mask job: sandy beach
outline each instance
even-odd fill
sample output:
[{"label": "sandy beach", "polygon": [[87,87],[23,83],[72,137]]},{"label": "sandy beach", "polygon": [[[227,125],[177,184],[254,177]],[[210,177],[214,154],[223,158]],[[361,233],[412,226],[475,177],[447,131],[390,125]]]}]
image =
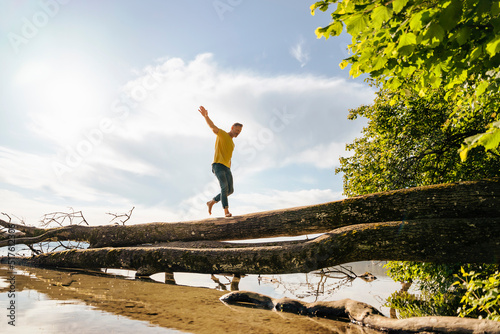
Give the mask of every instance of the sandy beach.
[{"label": "sandy beach", "polygon": [[[17,292],[29,289],[38,291],[55,300],[77,300],[101,310],[136,320],[146,321],[150,324],[191,333],[358,333],[376,333],[366,328],[362,328],[353,324],[323,319],[313,318],[252,308],[229,306],[225,305],[218,300],[225,292],[211,289],[190,287],[134,280],[115,278],[98,273],[94,275],[79,271],[63,271],[24,267],[16,267],[17,271],[23,273],[17,275],[15,288]],[[7,266],[0,266],[0,277],[6,279],[12,275]],[[0,293],[5,293],[8,288],[3,288]]]}]

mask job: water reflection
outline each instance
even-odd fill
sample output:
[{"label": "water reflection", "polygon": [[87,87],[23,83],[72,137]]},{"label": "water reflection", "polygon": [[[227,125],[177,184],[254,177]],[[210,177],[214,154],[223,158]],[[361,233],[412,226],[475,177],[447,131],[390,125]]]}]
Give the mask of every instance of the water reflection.
[{"label": "water reflection", "polygon": [[242,277],[245,277],[245,275],[237,274],[233,274],[231,279],[228,278],[228,275],[223,275],[225,279],[229,282],[225,283],[221,282],[221,280],[213,274],[212,273],[210,279],[217,284],[217,288],[216,289],[223,291],[228,291],[227,286],[231,287],[230,288],[229,291],[238,291],[239,289],[239,284],[241,280]]},{"label": "water reflection", "polygon": [[[387,298],[394,292],[401,289],[401,283],[395,282],[387,276],[386,271],[383,266],[386,262],[374,261],[365,261],[346,264],[307,273],[271,275],[250,275],[179,273],[159,273],[151,276],[148,280],[153,280],[158,282],[196,287],[203,287],[223,291],[230,291],[243,290],[261,293],[274,298],[288,297],[308,302],[338,300],[348,298],[367,303],[375,307],[388,317],[391,313],[389,307],[385,306]],[[135,271],[119,270],[110,271],[133,279]],[[168,280],[164,279],[168,274]]]},{"label": "water reflection", "polygon": [[[275,277],[261,277],[259,274],[259,282],[280,285],[294,297],[301,299],[312,297],[314,302],[325,299],[320,297],[329,296],[333,296],[337,291],[347,287],[351,287],[354,281],[358,278],[368,283],[372,282],[377,278],[371,273],[367,272],[358,275],[353,270],[351,265],[347,264],[323,269],[309,273],[304,275],[304,280],[301,282],[289,282],[281,276]],[[372,262],[366,262],[367,266]],[[360,263],[354,264],[359,267]]]},{"label": "water reflection", "polygon": [[[53,287],[69,287],[77,280],[72,279],[73,273],[52,271],[56,275],[47,283],[41,283],[30,267],[23,270],[17,267],[14,272],[7,266],[0,266],[0,310],[4,310],[0,324],[0,333],[49,333],[53,334],[66,333],[76,330],[81,333],[117,333],[134,334],[138,332],[144,332],[156,334],[176,334],[182,332],[175,330],[156,326],[146,321],[135,320],[99,309],[73,297],[73,295],[59,292],[54,299]],[[10,307],[12,312],[6,310]],[[47,291],[50,295],[43,292]],[[11,316],[6,318],[5,315]]]},{"label": "water reflection", "polygon": [[[22,267],[16,269],[16,302],[19,306],[16,329],[6,327],[5,322],[0,323],[1,333],[66,333],[72,331],[83,333],[134,333],[138,332],[155,333],[179,333],[174,328],[190,333],[204,332],[213,326],[213,332],[231,332],[238,326],[247,326],[249,332],[273,332],[286,330],[298,332],[337,333],[379,333],[352,324],[293,315],[285,315],[270,311],[260,312],[228,308],[217,300],[223,294],[216,289],[224,290],[246,289],[253,281],[257,286],[270,287],[256,276],[252,277],[244,275],[194,275],[212,282],[213,289],[196,289],[157,283],[152,284],[130,279],[114,279],[112,271],[102,272],[83,272],[79,270],[60,271]],[[1,309],[5,309],[6,293],[9,286],[7,279],[12,275],[6,266],[0,266],[0,293]],[[168,283],[182,283],[185,278],[181,273],[169,274],[162,273],[162,279]],[[133,277],[135,272],[129,271],[128,276]],[[162,327],[151,325],[158,324]]]},{"label": "water reflection", "polygon": [[307,273],[271,275],[216,274],[180,273],[159,273],[146,277],[136,278],[134,270],[102,269],[105,273],[118,277],[195,287],[203,287],[223,291],[229,291],[244,290],[262,293],[274,298],[289,297],[309,302],[337,300],[348,298],[367,303],[377,308],[386,316],[391,316],[391,309],[385,305],[389,296],[396,291],[401,290],[402,284],[394,281],[387,276],[383,261],[361,261],[323,269]]},{"label": "water reflection", "polygon": [[[155,326],[145,321],[139,321],[108,312],[103,311],[87,305],[78,300],[53,300],[48,296],[35,290],[24,290],[16,294],[17,303],[20,305],[15,327],[8,325],[3,319],[0,324],[1,332],[5,334],[16,333],[38,333],[65,334],[74,331],[81,333],[113,333],[134,334],[138,333],[167,334],[172,334],[183,333],[179,331]],[[7,300],[7,293],[0,293],[0,299],[3,301]]]},{"label": "water reflection", "polygon": [[164,272],[155,274],[148,277],[136,277],[134,270],[108,269],[102,269],[102,272],[114,277],[195,287],[203,287],[223,291],[230,291],[243,290],[261,293],[274,298],[287,297],[309,302],[338,300],[348,298],[372,305],[388,317],[395,314],[387,305],[387,299],[395,292],[401,290],[402,283],[394,281],[387,276],[386,269],[382,266],[387,262],[381,261],[361,261],[323,269],[307,273],[271,275],[217,274],[184,273],[178,272],[172,273]]}]

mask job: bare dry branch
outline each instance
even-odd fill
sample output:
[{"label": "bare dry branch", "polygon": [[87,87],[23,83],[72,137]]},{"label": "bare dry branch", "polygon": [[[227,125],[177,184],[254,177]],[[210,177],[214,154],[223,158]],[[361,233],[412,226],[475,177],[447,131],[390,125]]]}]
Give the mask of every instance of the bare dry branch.
[{"label": "bare dry branch", "polygon": [[[74,225],[89,225],[83,215],[82,211],[76,211],[71,207],[68,208],[72,211],[68,213],[66,212],[55,212],[49,213],[44,215],[40,223],[41,226],[48,227],[52,222],[59,226]],[[65,222],[69,222],[66,225]]]},{"label": "bare dry branch", "polygon": [[[135,208],[134,206],[128,213],[121,214],[109,213],[105,213],[114,217],[110,222],[111,224],[114,220],[125,217],[127,218],[123,220],[119,220],[122,225],[125,225],[125,222],[129,220],[131,217],[132,213]],[[115,224],[119,224],[119,223],[115,222]]]}]

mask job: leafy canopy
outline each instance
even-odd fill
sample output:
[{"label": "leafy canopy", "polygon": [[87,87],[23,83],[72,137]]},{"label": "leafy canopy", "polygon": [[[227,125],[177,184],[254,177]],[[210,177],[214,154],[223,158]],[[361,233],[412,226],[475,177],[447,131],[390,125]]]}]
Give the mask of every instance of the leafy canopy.
[{"label": "leafy canopy", "polygon": [[[317,9],[325,11],[334,6],[331,24],[316,30],[317,38],[340,35],[344,30],[352,36],[352,42],[348,47],[352,55],[340,63],[341,69],[350,66],[350,75],[356,77],[362,74],[369,74],[372,82],[381,88],[374,104],[351,111],[349,118],[365,117],[369,120],[362,136],[347,146],[354,154],[341,160],[341,167],[335,171],[344,173],[344,193],[351,196],[407,187],[496,176],[500,175],[500,156],[498,149],[500,141],[499,100],[500,62],[500,0],[323,0],[311,5],[312,15]],[[498,266],[465,266],[467,270],[458,270],[462,265],[440,265],[425,263],[390,262],[390,273],[395,279],[418,282],[423,298],[412,296],[406,291],[392,295],[388,302],[406,316],[448,313],[499,320],[499,281]],[[460,148],[460,158],[455,152]]]},{"label": "leafy canopy", "polygon": [[377,93],[377,97],[372,105],[360,107],[350,111],[349,119],[363,118],[368,121],[362,132],[362,137],[356,139],[345,147],[354,154],[340,159],[340,167],[336,169],[337,173],[343,173],[344,183],[344,193],[348,196],[354,196],[376,192],[440,183],[500,176],[500,156],[483,148],[474,150],[466,161],[461,161],[456,153],[464,139],[482,130],[491,119],[491,114],[484,113],[466,122],[455,124],[448,120],[453,108],[444,98],[445,92],[441,90],[436,90],[426,97],[421,97],[416,94],[408,96],[404,102],[390,103],[396,93],[382,90]]},{"label": "leafy canopy", "polygon": [[[391,104],[395,104],[406,99],[411,91],[422,97],[439,88],[445,91],[445,99],[454,105],[454,109],[450,119],[456,122],[466,121],[487,110],[498,110],[498,94],[500,79],[500,0],[341,0],[323,0],[311,5],[311,12],[314,16],[315,10],[327,11],[332,4],[337,6],[331,15],[332,21],[328,26],[317,28],[316,33],[319,38],[340,35],[345,29],[352,37],[352,42],[348,47],[352,55],[341,62],[340,67],[344,68],[350,65],[350,75],[356,77],[364,73],[370,75],[372,79],[384,89],[399,93],[392,96]],[[487,129],[469,139],[461,148],[461,157],[464,161],[470,150],[480,145],[489,150],[497,150],[500,143],[500,126],[498,113]]]},{"label": "leafy canopy", "polygon": [[[435,90],[425,97],[421,97],[417,94],[408,96],[407,100],[390,105],[395,93],[381,90],[373,105],[360,107],[350,111],[350,119],[363,118],[368,121],[362,132],[362,137],[347,145],[347,149],[354,152],[351,156],[340,159],[341,166],[335,171],[344,173],[344,194],[352,196],[408,187],[500,176],[500,156],[483,148],[474,149],[466,161],[461,161],[456,151],[463,139],[483,128],[491,118],[491,114],[484,113],[468,121],[455,124],[448,120],[453,107],[444,97],[445,91]],[[418,287],[421,295],[417,296],[405,290],[393,294],[389,297],[387,305],[398,310],[400,317],[439,315],[456,315],[500,320],[500,307],[499,302],[500,277],[497,265],[440,264],[405,262],[390,262],[388,266],[390,276],[397,280],[415,283]],[[465,274],[461,269],[462,265],[468,273],[474,270],[475,274]]]}]

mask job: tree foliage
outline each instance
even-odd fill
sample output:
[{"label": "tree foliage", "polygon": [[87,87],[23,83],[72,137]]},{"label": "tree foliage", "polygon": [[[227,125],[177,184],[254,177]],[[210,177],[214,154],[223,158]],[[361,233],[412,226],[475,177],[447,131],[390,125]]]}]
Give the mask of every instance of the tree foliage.
[{"label": "tree foliage", "polygon": [[456,315],[456,311],[460,306],[460,295],[455,293],[457,289],[450,289],[455,282],[454,274],[460,270],[460,265],[452,264],[451,265],[414,262],[400,262],[392,261],[385,265],[388,274],[393,280],[401,282],[409,283],[415,287],[418,291],[418,295],[412,293],[406,289],[395,292],[387,299],[386,306],[398,311],[399,317],[404,318],[419,316],[429,316],[444,315],[451,316]]},{"label": "tree foliage", "polygon": [[[361,116],[369,121],[363,130],[362,136],[346,147],[354,153],[349,157],[340,158],[341,166],[335,171],[344,173],[344,193],[349,196],[353,196],[388,190],[446,182],[478,179],[496,176],[500,176],[500,156],[483,148],[472,151],[466,161],[461,161],[456,152],[464,138],[484,127],[492,116],[486,113],[469,121],[456,124],[449,121],[449,114],[453,112],[442,90],[434,90],[431,96],[421,97],[417,95],[411,96],[405,102],[391,103],[393,93],[388,91],[380,91],[373,105],[360,107],[350,112],[349,119],[355,119]],[[499,275],[492,275],[498,267],[481,265],[465,265],[467,272],[474,271],[478,275],[469,277],[461,274],[461,264],[442,265],[429,263],[391,262],[389,266],[390,275],[396,280],[416,283],[420,291],[420,297],[405,291],[395,293],[387,300],[390,307],[398,309],[401,317],[436,315],[457,315],[498,319],[498,310],[492,306],[497,297]],[[452,283],[468,280],[468,288]]]},{"label": "tree foliage", "polygon": [[[489,110],[498,111],[499,103],[498,94],[500,79],[500,0],[431,0],[427,1],[413,0],[322,0],[310,6],[313,16],[316,9],[327,11],[331,5],[335,5],[330,25],[316,29],[317,38],[341,35],[344,30],[352,36],[352,42],[348,47],[352,55],[341,62],[340,67],[344,68],[350,65],[350,75],[356,77],[364,73],[369,74],[376,84],[383,88],[398,93],[391,96],[390,104],[394,105],[405,101],[408,95],[418,94],[421,98],[432,94],[433,90],[442,89],[445,93],[444,97],[454,107],[449,119],[456,123],[467,122]],[[489,112],[492,116],[489,127],[469,138],[463,145],[461,157],[465,160],[469,151],[478,146],[497,152],[500,141],[500,128],[499,115]]]},{"label": "tree foliage", "polygon": [[478,272],[472,271],[467,271],[463,268],[461,268],[461,275],[456,275],[459,280],[455,284],[464,283],[466,291],[461,300],[462,306],[459,308],[460,316],[478,315],[484,318],[497,321],[500,321],[500,273],[497,269],[492,275],[487,275],[482,271]]},{"label": "tree foliage", "polygon": [[[371,82],[381,88],[374,104],[351,111],[349,118],[366,117],[369,125],[363,129],[363,136],[346,147],[355,153],[350,157],[341,158],[341,166],[335,171],[344,173],[344,193],[349,196],[437,183],[476,179],[500,175],[500,117],[499,110],[500,62],[500,0],[321,0],[311,6],[312,15],[317,10],[326,11],[334,7],[329,25],[316,29],[317,38],[338,36],[345,31],[353,37],[348,48],[351,55],[339,64],[342,69],[350,66],[350,75],[354,77],[369,73]],[[391,305],[400,307],[406,316],[456,312],[457,305],[461,305],[459,315],[487,317],[498,321],[498,291],[499,275],[476,267],[470,274],[454,265],[399,262],[390,264],[393,276],[402,280],[419,281],[422,297],[416,298],[404,291],[392,296]]]},{"label": "tree foliage", "polygon": [[354,152],[350,157],[340,158],[340,166],[335,172],[344,174],[344,194],[352,196],[416,186],[500,176],[500,156],[490,151],[480,148],[470,153],[468,160],[462,162],[456,153],[464,139],[484,128],[491,118],[491,114],[485,113],[466,122],[455,124],[449,120],[449,116],[453,111],[453,107],[446,101],[443,90],[434,90],[431,95],[421,97],[417,95],[409,96],[406,101],[391,104],[394,93],[382,90],[377,95],[374,104],[350,110],[349,119],[363,118],[369,120],[362,132],[362,137],[347,145],[347,149]]},{"label": "tree foliage", "polygon": [[407,291],[399,291],[394,293],[388,298],[387,306],[398,310],[400,317],[404,318],[418,316],[432,316],[441,315],[481,318],[500,321],[500,275],[498,271],[498,265],[472,264],[441,264],[410,262],[389,262],[386,266],[390,277],[397,281],[414,283],[419,291],[419,295],[414,295]]}]

